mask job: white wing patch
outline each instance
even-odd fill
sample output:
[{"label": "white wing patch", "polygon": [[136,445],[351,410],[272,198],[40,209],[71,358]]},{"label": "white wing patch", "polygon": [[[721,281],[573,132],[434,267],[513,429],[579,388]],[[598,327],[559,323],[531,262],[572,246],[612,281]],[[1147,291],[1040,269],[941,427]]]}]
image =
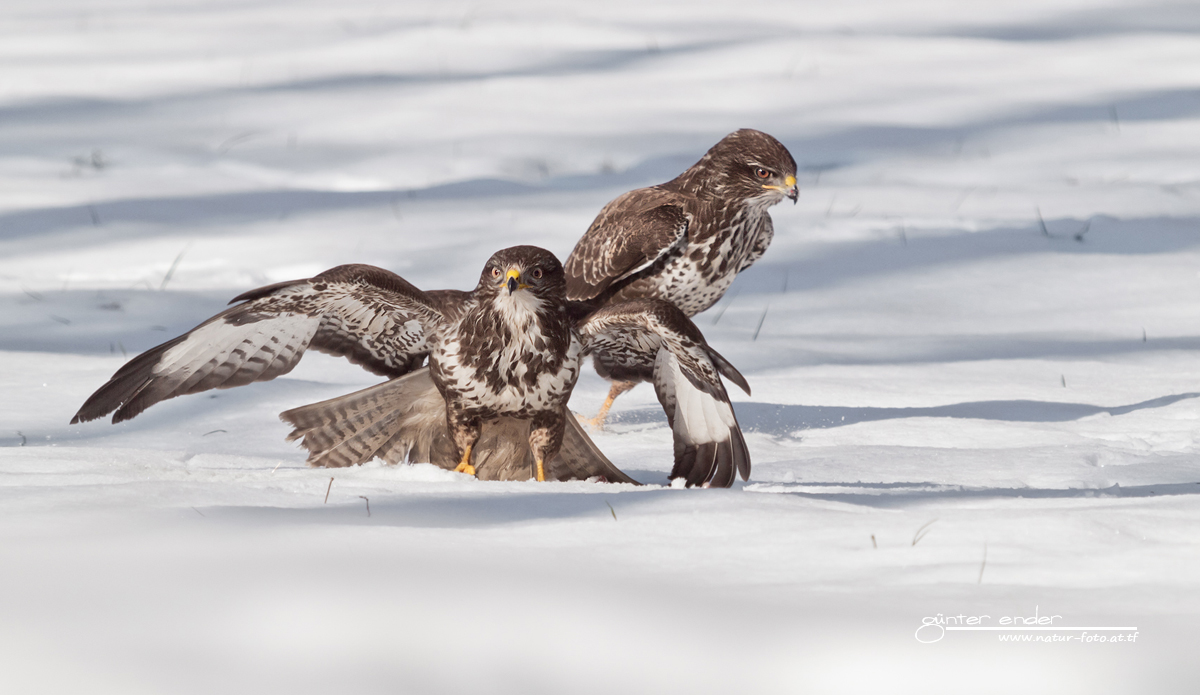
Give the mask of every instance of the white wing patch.
[{"label": "white wing patch", "polygon": [[731,439],[731,429],[737,426],[731,404],[719,400],[695,387],[683,373],[676,357],[664,346],[658,350],[655,369],[656,381],[666,394],[674,399],[675,409],[673,420],[673,430],[677,438],[689,445],[695,445],[727,441]]},{"label": "white wing patch", "polygon": [[237,375],[255,377],[260,380],[286,373],[294,367],[316,333],[321,318],[300,314],[271,317],[269,321],[238,324],[220,320],[204,325],[190,333],[186,340],[166,351],[153,368],[153,375],[177,382],[180,392],[187,392],[207,381],[205,388],[216,387]]},{"label": "white wing patch", "polygon": [[343,356],[377,374],[395,376],[409,372],[427,349],[430,333],[436,332],[444,318],[423,294],[392,273],[368,266],[341,266],[309,280],[281,283],[249,292],[235,299],[236,304],[182,336],[144,352],[126,364],[85,402],[71,422],[86,422],[115,411],[113,422],[125,421],[164,399],[216,388],[228,388],[273,379],[292,370],[309,348]]}]

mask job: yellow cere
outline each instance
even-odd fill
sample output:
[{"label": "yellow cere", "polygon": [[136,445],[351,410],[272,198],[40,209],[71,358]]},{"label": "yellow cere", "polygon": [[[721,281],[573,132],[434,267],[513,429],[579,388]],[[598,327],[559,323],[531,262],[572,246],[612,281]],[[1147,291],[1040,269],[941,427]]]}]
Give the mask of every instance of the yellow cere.
[{"label": "yellow cere", "polygon": [[507,272],[505,278],[501,284],[506,284],[509,280],[514,278],[518,280],[518,289],[525,289],[529,287],[528,284],[521,282],[521,275],[520,271],[514,268],[510,268]]}]

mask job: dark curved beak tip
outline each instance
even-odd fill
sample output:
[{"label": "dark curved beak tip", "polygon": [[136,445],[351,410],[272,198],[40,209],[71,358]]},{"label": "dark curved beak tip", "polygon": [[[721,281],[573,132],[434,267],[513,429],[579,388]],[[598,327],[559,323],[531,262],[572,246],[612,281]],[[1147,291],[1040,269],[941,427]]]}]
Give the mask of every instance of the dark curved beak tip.
[{"label": "dark curved beak tip", "polygon": [[796,204],[798,201],[799,193],[798,189],[792,189],[789,193],[787,197],[793,201],[793,204]]},{"label": "dark curved beak tip", "polygon": [[510,295],[515,292],[518,288],[518,283],[516,277],[510,277],[507,283],[507,287]]}]

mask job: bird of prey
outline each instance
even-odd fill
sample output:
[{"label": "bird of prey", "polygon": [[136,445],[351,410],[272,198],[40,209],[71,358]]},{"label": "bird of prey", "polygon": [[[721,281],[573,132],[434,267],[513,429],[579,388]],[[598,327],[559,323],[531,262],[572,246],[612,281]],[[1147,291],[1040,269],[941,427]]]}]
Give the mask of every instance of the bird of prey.
[{"label": "bird of prey", "polygon": [[[737,275],[761,257],[773,238],[773,224],[767,209],[787,198],[797,201],[796,162],[786,148],[770,134],[744,128],[728,135],[711,148],[697,163],[669,182],[624,193],[603,207],[565,262],[568,298],[597,307],[634,298],[658,298],[674,304],[690,317],[710,307],[722,297]],[[592,354],[597,373],[613,382],[608,398],[591,424],[599,428],[615,398],[638,383],[652,379],[654,361],[636,353],[599,349]]]},{"label": "bird of prey", "polygon": [[[180,395],[272,379],[291,370],[309,348],[338,355],[392,380],[353,395],[284,413],[316,465],[350,465],[379,455],[386,460],[422,457],[464,473],[477,474],[472,455],[488,427],[490,477],[546,479],[548,463],[552,478],[593,477],[632,481],[603,457],[570,416],[566,403],[578,377],[582,360],[593,346],[621,346],[663,363],[654,375],[675,434],[675,472],[690,485],[731,485],[735,470],[747,475],[749,458],[719,374],[746,388],[743,377],[705,343],[697,328],[676,308],[659,300],[626,301],[592,313],[566,300],[564,270],[552,253],[529,245],[500,250],[489,259],[474,291],[422,291],[391,272],[367,265],[340,266],[309,279],[275,284],[236,296],[234,305],[186,334],[133,358],[83,404],[71,423],[93,420],[113,412],[113,423],[130,419],[157,402]],[[565,439],[574,460],[555,462]],[[419,367],[427,354],[430,367]]]}]

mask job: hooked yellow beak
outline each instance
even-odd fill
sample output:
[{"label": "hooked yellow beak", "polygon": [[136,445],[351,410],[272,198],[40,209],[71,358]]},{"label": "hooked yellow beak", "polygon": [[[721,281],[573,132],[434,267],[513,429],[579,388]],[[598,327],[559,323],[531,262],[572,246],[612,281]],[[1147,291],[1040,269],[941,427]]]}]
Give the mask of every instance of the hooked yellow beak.
[{"label": "hooked yellow beak", "polygon": [[510,295],[519,289],[525,289],[530,286],[521,282],[521,272],[515,268],[510,268],[507,272],[505,279],[502,283],[507,285]]},{"label": "hooked yellow beak", "polygon": [[785,187],[773,185],[763,185],[764,189],[778,190],[784,192],[785,196],[790,199],[795,203],[798,199],[798,189],[796,185],[796,180],[795,176],[790,175],[785,178]]}]

